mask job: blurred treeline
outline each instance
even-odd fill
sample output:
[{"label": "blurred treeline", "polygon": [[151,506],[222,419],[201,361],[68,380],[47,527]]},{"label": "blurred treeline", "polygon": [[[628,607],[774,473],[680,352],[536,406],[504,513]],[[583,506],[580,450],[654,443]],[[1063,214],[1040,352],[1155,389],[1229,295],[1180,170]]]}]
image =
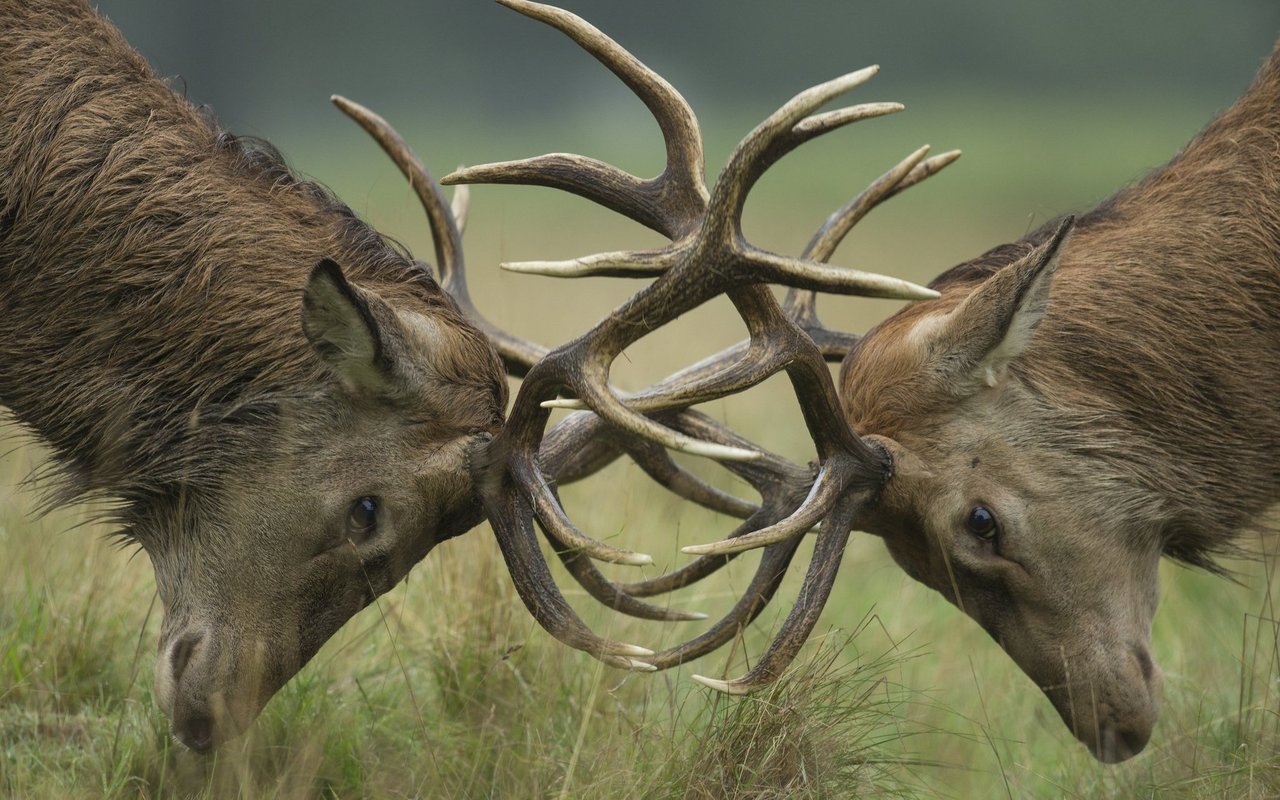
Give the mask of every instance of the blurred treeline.
[{"label": "blurred treeline", "polygon": [[[924,92],[984,97],[1211,96],[1224,104],[1241,91],[1280,31],[1280,5],[1272,0],[1229,0],[1193,3],[1170,0],[1037,0],[734,0],[564,0],[564,4],[614,36],[674,81],[698,109],[739,108],[760,95],[779,101],[801,87],[873,62],[886,67],[878,84],[886,96],[907,100]],[[463,116],[475,123],[511,124],[513,119],[564,112],[570,102],[587,102],[615,91],[585,59],[551,33],[486,0],[99,0],[99,5],[163,74],[182,76],[191,98],[210,105],[230,128],[266,135],[324,115],[332,117],[325,100],[333,91],[355,97],[390,114],[425,109],[448,118]]]}]

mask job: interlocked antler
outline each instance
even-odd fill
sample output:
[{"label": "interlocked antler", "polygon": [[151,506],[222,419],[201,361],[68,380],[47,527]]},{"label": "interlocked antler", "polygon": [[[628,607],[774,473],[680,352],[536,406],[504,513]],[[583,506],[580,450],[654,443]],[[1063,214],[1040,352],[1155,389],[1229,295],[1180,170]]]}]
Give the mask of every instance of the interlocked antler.
[{"label": "interlocked antler", "polygon": [[[551,353],[501,332],[480,318],[466,294],[457,235],[442,194],[403,142],[378,117],[343,100],[338,103],[372,133],[407,175],[431,217],[443,283],[496,343],[513,374],[527,374],[507,425],[474,466],[477,485],[519,592],[535,618],[558,639],[618,666],[643,669],[670,666],[721,646],[755,617],[773,595],[804,532],[823,520],[823,530],[800,597],[770,650],[746,679],[731,683],[699,679],[724,690],[743,691],[771,680],[785,668],[813,626],[830,589],[854,516],[884,481],[885,461],[847,429],[824,360],[839,360],[857,338],[822,327],[815,314],[813,290],[902,298],[933,297],[932,291],[892,278],[823,264],[850,228],[875,205],[946,166],[958,153],[925,160],[926,148],[915,152],[826,221],[799,260],[758,250],[743,239],[739,219],[749,189],[768,167],[804,141],[852,122],[900,110],[897,104],[869,104],[808,116],[814,109],[871,78],[873,67],[804,91],[759,126],[737,147],[712,194],[704,185],[701,137],[692,110],[671,86],[602,33],[569,12],[518,0],[499,2],[562,30],[618,75],[655,114],[667,144],[665,172],[648,182],[580,155],[558,155],[472,168],[446,178],[445,183],[488,182],[540,184],[567,190],[593,200],[670,237],[672,244],[660,250],[601,254],[571,261],[503,265],[510,269],[560,276],[606,275],[658,278],[588,333]],[[623,451],[670,490],[709,508],[747,519],[731,539],[703,549],[710,554],[668,575],[635,584],[613,584],[596,570],[590,559],[647,564],[648,558],[599,543],[579,532],[565,516],[546,473],[563,483],[594,472]],[[721,567],[738,550],[764,545],[762,561],[741,602],[703,635],[659,654],[598,638],[583,625],[555,587],[533,534],[530,516],[535,517],[573,576],[598,600],[637,616],[666,619],[695,618],[638,601],[688,585]],[[750,339],[634,395],[619,399],[608,385],[608,368],[617,354],[640,338],[720,293],[726,293],[747,323]],[[784,368],[791,379],[819,454],[818,474],[769,454],[687,407],[749,388]],[[763,497],[759,507],[720,492],[673,464],[665,446],[717,459],[752,484]],[[574,414],[542,436],[551,407],[588,408],[596,414]],[[761,283],[791,285],[783,311]]]},{"label": "interlocked antler", "polygon": [[[614,429],[668,447],[729,462],[761,460],[762,453],[711,425],[691,436],[688,424],[663,425],[655,416],[744,390],[783,369],[791,379],[819,457],[819,469],[804,500],[781,519],[751,519],[754,529],[704,550],[716,556],[755,546],[775,547],[765,558],[785,565],[799,535],[823,521],[823,530],[799,600],[767,655],[744,681],[720,686],[735,691],[772,679],[788,663],[812,627],[830,589],[855,513],[872,498],[886,477],[887,460],[856,437],[844,421],[823,353],[806,332],[787,316],[762,283],[780,283],[799,289],[912,299],[936,296],[931,291],[891,277],[829,267],[815,258],[791,259],[758,249],[744,239],[739,219],[749,190],[768,167],[803,142],[847,124],[897,110],[888,103],[858,106],[811,115],[820,106],[871,78],[874,68],[852,73],[799,94],[748,135],[736,149],[711,193],[703,182],[701,137],[692,110],[671,86],[598,30],[566,11],[519,0],[500,0],[503,4],[561,30],[613,71],[653,112],[666,141],[667,168],[655,179],[643,180],[596,160],[561,154],[466,169],[445,178],[444,183],[483,182],[537,184],[567,190],[612,209],[671,238],[670,246],[650,251],[604,253],[568,261],[505,265],[521,271],[564,276],[601,275],[657,277],[653,282],[583,336],[549,354],[527,374],[508,423],[489,448],[494,459],[479,473],[491,519],[508,541],[533,542],[531,527],[516,515],[518,497],[529,503],[552,537],[565,543],[573,527],[554,499],[535,461],[550,407],[588,407]],[[620,352],[643,336],[723,292],[745,320],[751,338],[742,352],[730,353],[649,392],[621,399],[608,386],[609,365]],[[951,154],[926,162],[924,149],[916,152],[833,218],[817,236],[809,254],[824,260],[850,226],[878,202],[944,166]],[[525,597],[532,611],[560,638],[564,620],[571,612],[556,591],[553,597]],[[645,659],[660,666],[681,661],[700,646],[695,641]],[[744,601],[757,611],[782,569],[752,587]],[[809,296],[793,296],[792,309],[821,337]],[[823,344],[832,354],[848,341],[834,336]],[[780,472],[763,469],[766,480],[777,480]]]}]

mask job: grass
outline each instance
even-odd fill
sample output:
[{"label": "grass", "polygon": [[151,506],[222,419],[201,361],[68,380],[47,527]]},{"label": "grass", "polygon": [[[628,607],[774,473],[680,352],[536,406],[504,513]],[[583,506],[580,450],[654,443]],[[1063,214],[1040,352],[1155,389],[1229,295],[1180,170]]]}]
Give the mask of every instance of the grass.
[{"label": "grass", "polygon": [[[549,640],[520,606],[487,528],[448,543],[426,558],[405,583],[351,621],[273,701],[249,734],[206,759],[174,745],[150,695],[159,613],[147,558],[112,546],[84,507],[36,516],[36,495],[18,484],[43,457],[37,445],[19,445],[0,463],[0,797],[131,797],[540,797],[768,798],[773,797],[1273,797],[1280,793],[1280,654],[1272,560],[1239,563],[1239,584],[1166,565],[1153,647],[1166,675],[1163,717],[1145,754],[1115,768],[1098,764],[1071,738],[1048,703],[993,642],[940,598],[906,578],[875,541],[855,536],[819,629],[789,678],[762,695],[730,700],[692,683],[689,673],[739,674],[763,649],[799,586],[791,575],[772,607],[734,646],[686,667],[650,676],[619,673]],[[1085,204],[1167,156],[1205,119],[1201,108],[1161,117],[1157,131],[1125,124],[1116,109],[1045,108],[996,123],[954,110],[945,136],[974,147],[950,174],[875,213],[836,260],[924,280],[955,260],[1017,235],[1035,219]],[[575,200],[552,199],[544,189],[475,192],[469,246],[473,291],[490,318],[543,342],[564,341],[623,298],[632,287],[619,280],[558,284],[490,269],[500,259],[558,257],[654,242],[651,235]],[[677,502],[624,463],[564,490],[568,510],[592,534],[656,555],[661,569],[680,564],[679,545],[718,538],[727,523]],[[909,125],[868,141],[855,162],[822,167],[836,149],[796,155],[764,182],[747,218],[748,233],[763,244],[792,253],[849,189],[925,138]],[[281,143],[303,169],[325,177],[364,214],[423,254],[430,251],[406,188],[375,156],[322,170],[320,153],[306,140]],[[743,328],[725,302],[696,311],[627,353],[616,368],[616,381],[631,389],[737,339]],[[802,460],[811,457],[798,410],[785,385],[775,380],[710,410],[768,447]],[[579,141],[516,144],[492,136],[441,142],[432,163],[452,164],[461,150],[472,161],[571,147],[610,157],[629,152],[632,139],[607,128],[578,133]],[[698,628],[617,619],[572,590],[569,597],[597,630],[646,645],[666,645]],[[680,593],[672,602],[713,613],[726,611],[754,565],[744,558],[721,576]],[[890,303],[824,299],[824,318],[857,331],[891,310]],[[1038,149],[1085,140],[1100,125],[1107,145],[1077,145],[1068,164],[1051,168]],[[404,131],[411,141],[429,140],[410,123]],[[728,146],[712,143],[712,164]]]}]

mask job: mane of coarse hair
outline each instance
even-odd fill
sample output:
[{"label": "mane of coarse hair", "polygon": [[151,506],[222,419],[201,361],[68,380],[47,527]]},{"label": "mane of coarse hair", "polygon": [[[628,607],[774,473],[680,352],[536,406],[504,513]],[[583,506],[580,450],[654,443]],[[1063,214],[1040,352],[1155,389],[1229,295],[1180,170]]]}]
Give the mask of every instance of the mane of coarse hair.
[{"label": "mane of coarse hair", "polygon": [[[426,284],[435,287],[434,279],[419,262],[415,262],[408,248],[401,241],[376,230],[360,217],[325,184],[301,175],[292,169],[279,149],[265,138],[238,134],[222,129],[208,107],[201,107],[207,122],[216,131],[215,144],[217,150],[232,157],[246,178],[270,186],[272,190],[293,193],[305,198],[334,219],[340,231],[339,237],[349,244],[352,250],[385,266],[403,267],[412,264],[411,278],[427,278]],[[446,295],[436,293],[441,300],[448,300]]]},{"label": "mane of coarse hair", "polygon": [[260,446],[283,404],[322,396],[332,380],[301,329],[302,295],[311,269],[324,257],[338,262],[349,281],[376,293],[394,307],[428,314],[457,333],[458,345],[439,357],[443,380],[482,392],[500,416],[507,387],[491,347],[427,271],[397,242],[379,234],[328,189],[293,172],[274,147],[258,138],[235,136],[165,83],[104,19],[79,0],[48,0],[44,3],[0,4],[0,185],[0,400],[18,423],[49,443],[54,457],[42,472],[49,505],[105,495],[134,507],[172,490],[171,484],[208,485],[230,454]]}]

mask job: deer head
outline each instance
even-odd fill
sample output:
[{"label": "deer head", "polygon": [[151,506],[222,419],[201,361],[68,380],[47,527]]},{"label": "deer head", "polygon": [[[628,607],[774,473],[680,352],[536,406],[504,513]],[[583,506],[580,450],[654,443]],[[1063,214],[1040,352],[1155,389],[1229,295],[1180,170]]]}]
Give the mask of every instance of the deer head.
[{"label": "deer head", "polygon": [[1075,735],[1101,760],[1119,761],[1138,753],[1147,742],[1158,713],[1160,674],[1151,657],[1150,630],[1158,599],[1159,537],[1133,534],[1134,510],[1125,503],[1099,503],[1099,498],[1112,497],[1125,482],[1095,458],[1068,458],[1076,444],[1065,415],[1054,407],[1060,399],[1038,393],[1022,379],[1020,365],[1048,308],[1056,266],[1068,246],[1073,220],[1069,218],[1040,237],[1043,241],[983,280],[948,289],[942,298],[901,312],[867,335],[845,362],[842,383],[846,413],[855,430],[875,437],[891,456],[894,472],[879,502],[863,519],[865,529],[882,536],[891,554],[909,575],[933,588],[978,622],[1043,690]]},{"label": "deer head", "polygon": [[394,587],[437,543],[473,526],[478,517],[471,491],[468,454],[477,436],[490,434],[500,422],[506,387],[489,344],[455,312],[423,313],[414,307],[394,307],[375,290],[350,283],[334,260],[319,261],[306,283],[296,321],[328,374],[317,391],[236,410],[207,428],[238,430],[232,464],[213,487],[155,506],[131,531],[151,557],[165,611],[156,676],[156,696],[182,742],[201,752],[243,731],[277,690],[354,614]]}]

